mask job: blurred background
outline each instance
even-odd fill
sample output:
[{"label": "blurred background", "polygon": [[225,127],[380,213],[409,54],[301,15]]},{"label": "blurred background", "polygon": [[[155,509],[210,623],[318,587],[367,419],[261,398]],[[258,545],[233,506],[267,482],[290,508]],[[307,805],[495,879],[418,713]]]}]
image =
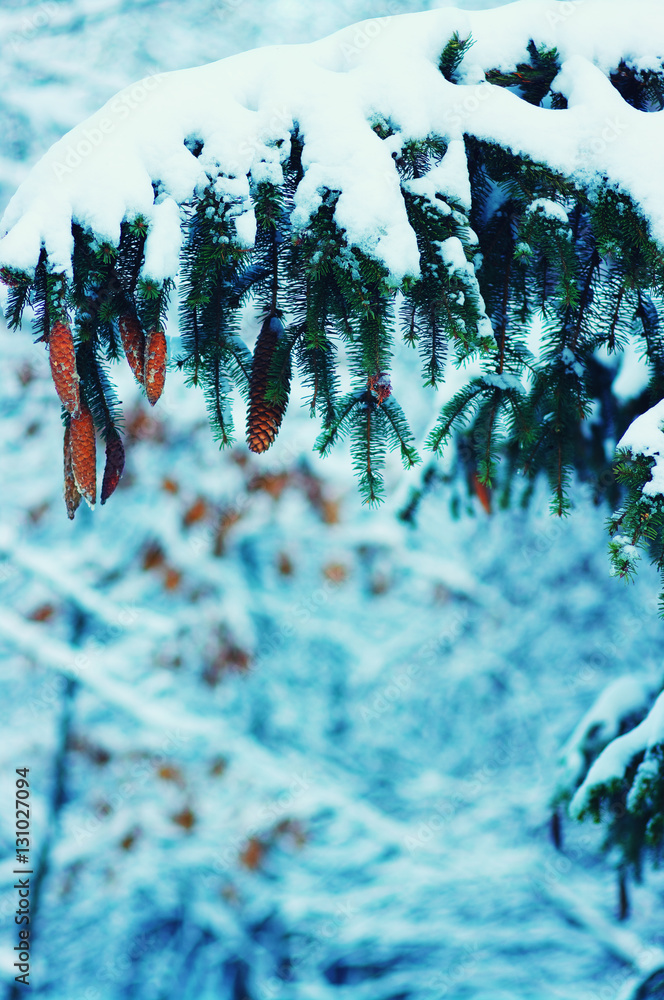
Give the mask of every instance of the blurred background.
[{"label": "blurred background", "polygon": [[[68,521],[61,495],[61,426],[44,347],[0,325],[0,625],[1,684],[0,973],[7,998],[15,996],[14,769],[30,767],[34,867],[32,994],[71,1000],[190,998],[201,1000],[435,1000],[445,997],[485,1000],[617,997],[631,974],[630,952],[612,937],[616,882],[596,829],[566,825],[566,854],[555,853],[547,831],[558,749],[607,682],[637,669],[658,676],[662,625],[656,614],[657,578],[646,566],[632,588],[610,578],[599,489],[576,488],[574,515],[563,523],[549,518],[546,490],[537,492],[530,509],[488,514],[463,480],[430,489],[413,524],[398,518],[410,491],[398,464],[387,466],[388,502],[377,512],[361,508],[344,448],[322,462],[311,451],[316,431],[295,397],[275,448],[257,459],[241,445],[220,454],[208,429],[203,399],[170,372],[164,399],[151,411],[123,367],[116,374],[126,414],[127,471],[110,505]],[[254,46],[311,40],[358,20],[442,5],[423,2],[302,0],[45,0],[40,4],[3,0],[0,12],[0,207],[50,144],[127,84],[146,75],[208,62]],[[399,393],[419,439],[441,403],[419,387],[417,360],[398,348]],[[664,879],[650,872],[634,894],[631,928],[644,947],[656,940]],[[245,332],[250,340],[258,321],[248,312]],[[177,325],[169,328],[171,353],[177,353]]]}]

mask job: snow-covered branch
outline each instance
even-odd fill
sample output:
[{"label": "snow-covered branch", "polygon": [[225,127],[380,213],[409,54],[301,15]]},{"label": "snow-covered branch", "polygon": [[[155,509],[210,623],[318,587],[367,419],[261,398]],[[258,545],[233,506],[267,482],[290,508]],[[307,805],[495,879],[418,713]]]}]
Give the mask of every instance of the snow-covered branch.
[{"label": "snow-covered branch", "polygon": [[[151,226],[143,274],[161,281],[178,271],[179,207],[215,180],[221,194],[238,201],[238,238],[251,245],[253,225],[247,178],[279,182],[295,128],[304,141],[304,175],[295,196],[294,224],[304,227],[320,205],[325,189],[341,192],[334,215],[351,242],[386,265],[396,282],[419,272],[417,245],[404,208],[394,158],[407,141],[437,134],[449,141],[469,135],[490,141],[583,181],[600,176],[632,196],[651,222],[653,236],[664,241],[664,220],[657,171],[641,169],[661,143],[661,117],[644,114],[628,106],[606,76],[626,57],[639,68],[653,69],[664,49],[664,15],[658,3],[640,0],[629,19],[620,0],[584,0],[569,10],[554,0],[523,0],[498,10],[469,13],[448,9],[371,21],[369,43],[360,49],[354,42],[363,25],[351,27],[314,44],[265,48],[192,69],[149,77],[123,91],[52,147],[12,199],[1,225],[9,232],[0,246],[1,265],[32,273],[43,245],[54,271],[71,271],[72,221],[117,246],[122,221],[143,215]],[[484,80],[489,69],[508,71],[527,58],[529,40],[560,52],[561,70],[554,87],[569,102],[566,111],[537,107]],[[457,84],[447,81],[438,70],[438,58],[454,32],[475,39]],[[454,193],[464,184],[465,162],[455,154]],[[378,122],[389,122],[395,133],[385,142],[372,129]]]}]

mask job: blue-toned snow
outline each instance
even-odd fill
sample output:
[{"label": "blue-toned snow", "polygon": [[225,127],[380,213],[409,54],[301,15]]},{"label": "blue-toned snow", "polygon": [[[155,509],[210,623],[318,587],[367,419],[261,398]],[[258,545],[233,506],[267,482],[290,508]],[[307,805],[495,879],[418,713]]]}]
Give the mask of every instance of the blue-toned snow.
[{"label": "blue-toned snow", "polygon": [[[323,463],[310,455],[316,429],[294,400],[275,448],[265,458],[220,455],[209,433],[202,400],[170,374],[164,399],[150,412],[123,367],[116,372],[131,431],[126,478],[109,504],[68,523],[61,497],[61,426],[44,348],[1,328],[0,341],[0,633],[2,720],[0,787],[0,974],[10,984],[16,943],[12,796],[16,767],[30,766],[35,852],[46,844],[55,755],[65,705],[71,713],[62,810],[52,834],[50,861],[34,926],[32,995],[60,1000],[180,999],[185,1000],[542,1000],[616,997],[660,937],[663,879],[652,874],[634,893],[633,939],[618,936],[612,866],[598,854],[598,831],[566,823],[566,854],[553,851],[546,828],[559,751],[606,683],[634,670],[656,683],[661,679],[662,625],[656,614],[657,579],[646,565],[632,588],[609,576],[603,510],[578,489],[576,511],[564,523],[550,518],[542,492],[530,512],[488,515],[461,490],[463,516],[449,516],[450,493],[441,487],[423,503],[417,528],[409,528],[394,517],[408,492],[397,464],[388,465],[388,503],[376,513],[361,508],[343,449]],[[370,6],[200,2],[183,5],[86,1],[3,6],[1,117],[16,124],[0,158],[4,196],[41,149],[123,85],[144,73],[204,61],[259,41],[302,40],[380,10]],[[435,413],[434,398],[417,387],[416,360],[403,348],[398,392],[420,439]],[[187,528],[182,521],[202,497],[204,516]]]}]

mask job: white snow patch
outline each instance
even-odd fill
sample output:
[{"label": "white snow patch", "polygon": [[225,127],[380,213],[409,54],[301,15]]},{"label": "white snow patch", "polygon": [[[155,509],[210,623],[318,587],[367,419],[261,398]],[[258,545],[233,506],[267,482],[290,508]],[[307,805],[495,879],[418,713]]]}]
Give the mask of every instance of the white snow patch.
[{"label": "white snow patch", "polygon": [[452,273],[458,272],[465,273],[469,271],[474,274],[474,269],[472,264],[467,261],[462,243],[457,236],[452,236],[438,244],[440,248],[439,253],[448,270]]},{"label": "white snow patch", "polygon": [[664,494],[664,463],[663,459],[664,451],[664,400],[661,401],[633,421],[619,442],[618,449],[630,451],[632,456],[641,455],[655,459],[655,463],[651,471],[651,480],[645,484],[642,491],[645,495],[652,496]]},{"label": "white snow patch", "polygon": [[471,205],[471,191],[465,147],[461,139],[453,139],[440,162],[433,167],[423,177],[412,179],[404,183],[404,189],[415,195],[422,195],[443,214],[450,214],[450,209],[443,197],[460,206],[465,212],[469,212]]},{"label": "white snow patch", "polygon": [[502,372],[504,373],[488,373],[483,376],[483,380],[485,384],[504,390],[513,390],[523,394],[526,390],[520,379],[514,374]]},{"label": "white snow patch", "polygon": [[538,212],[550,218],[555,219],[565,224],[569,224],[569,219],[566,211],[560,204],[546,198],[537,198],[527,207],[527,214]]},{"label": "white snow patch", "polygon": [[632,730],[613,740],[602,752],[589,770],[588,774],[572,800],[570,807],[570,815],[578,817],[587,806],[593,790],[609,782],[622,779],[627,768],[638,754],[652,750],[664,743],[664,692],[659,696],[646,718]]},{"label": "white snow patch", "polygon": [[572,370],[580,379],[584,373],[584,368],[576,359],[574,354],[570,348],[565,347],[561,353],[561,359],[566,368]]},{"label": "white snow patch", "polygon": [[145,248],[145,258],[141,273],[142,277],[160,283],[177,273],[182,236],[179,204],[171,198],[167,198],[153,207]]},{"label": "white snow patch", "polygon": [[238,245],[244,249],[249,249],[254,247],[257,229],[257,225],[255,213],[253,210],[245,212],[240,215],[236,216],[234,221]]},{"label": "white snow patch", "polygon": [[606,687],[580,721],[562,750],[560,756],[561,780],[565,785],[576,784],[585,769],[584,751],[592,744],[604,745],[617,736],[622,720],[641,711],[645,711],[653,695],[653,684],[648,678],[628,675],[617,679]]},{"label": "white snow patch", "polygon": [[612,385],[612,391],[615,397],[621,402],[625,402],[638,396],[646,389],[650,379],[650,368],[648,362],[637,349],[631,338],[621,353],[619,371]]}]

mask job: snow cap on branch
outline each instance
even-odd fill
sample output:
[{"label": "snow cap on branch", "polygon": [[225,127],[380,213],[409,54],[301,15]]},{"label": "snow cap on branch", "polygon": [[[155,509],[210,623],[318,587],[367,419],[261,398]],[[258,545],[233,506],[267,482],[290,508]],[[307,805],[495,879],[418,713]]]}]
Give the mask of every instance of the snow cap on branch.
[{"label": "snow cap on branch", "polygon": [[[142,215],[158,231],[161,250],[152,252],[145,274],[163,279],[176,275],[178,261],[174,208],[193,199],[214,177],[275,179],[296,127],[304,142],[303,175],[295,195],[293,225],[305,227],[327,191],[339,192],[334,217],[350,243],[386,266],[394,284],[419,273],[417,242],[406,213],[390,143],[381,139],[372,126],[383,120],[405,141],[437,134],[451,143],[445,160],[419,186],[434,184],[453,200],[467,207],[469,190],[461,140],[464,134],[485,139],[583,180],[602,177],[629,194],[649,218],[654,236],[664,243],[664,219],[658,171],[642,169],[664,142],[662,116],[644,114],[628,106],[606,76],[625,57],[642,68],[656,65],[664,51],[664,9],[653,0],[638,0],[626,18],[623,0],[520,0],[500,9],[470,13],[450,9],[383,18],[350,27],[314,44],[268,47],[197,68],[149,77],[123,90],[94,115],[66,135],[39,162],[13,198],[3,218],[0,265],[33,274],[43,245],[52,270],[71,274],[72,221],[95,234],[99,240],[117,246],[122,222]],[[530,39],[538,46],[557,47],[562,67],[553,87],[569,100],[566,111],[533,106],[503,88],[482,81],[490,69],[512,70],[525,57]],[[436,63],[454,31],[475,41],[462,66],[458,84],[444,78]],[[243,245],[250,245],[253,233],[252,218],[239,215],[238,232]]]},{"label": "snow cap on branch", "polygon": [[644,484],[642,491],[645,495],[655,496],[664,494],[664,425],[664,399],[634,420],[619,442],[618,449],[630,451],[633,456],[641,455],[654,459],[654,465],[651,471],[651,480]]}]

